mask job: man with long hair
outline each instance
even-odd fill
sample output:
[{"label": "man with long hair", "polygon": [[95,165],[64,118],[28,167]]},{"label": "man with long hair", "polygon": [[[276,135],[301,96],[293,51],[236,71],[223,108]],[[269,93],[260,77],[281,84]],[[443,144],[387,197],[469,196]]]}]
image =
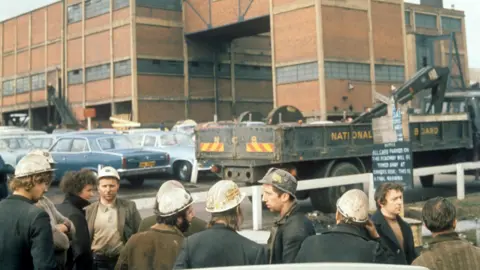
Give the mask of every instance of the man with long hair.
[{"label": "man with long hair", "polygon": [[54,250],[53,235],[49,216],[44,210],[33,205],[40,200],[45,192],[53,177],[52,169],[46,158],[36,155],[27,155],[19,161],[16,167],[14,179],[9,184],[13,194],[0,202],[0,214],[3,218],[0,221],[0,253],[2,258],[1,269],[31,269],[54,270],[57,266]]},{"label": "man with long hair", "polygon": [[195,234],[185,239],[175,264],[175,269],[186,269],[245,265],[266,264],[266,259],[265,249],[260,245],[237,233],[243,221],[243,215],[240,205],[245,196],[234,182],[229,180],[221,180],[211,187],[207,194],[206,211],[212,214],[207,230]]}]

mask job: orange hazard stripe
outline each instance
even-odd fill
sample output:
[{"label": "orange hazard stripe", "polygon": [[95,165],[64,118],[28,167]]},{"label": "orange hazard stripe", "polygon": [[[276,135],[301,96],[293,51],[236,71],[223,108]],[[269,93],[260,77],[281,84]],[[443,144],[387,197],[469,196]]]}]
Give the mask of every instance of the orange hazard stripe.
[{"label": "orange hazard stripe", "polygon": [[246,146],[246,151],[249,152],[273,152],[274,150],[274,144],[272,143],[247,143]]},{"label": "orange hazard stripe", "polygon": [[222,143],[200,143],[200,150],[203,152],[224,152],[224,144]]}]

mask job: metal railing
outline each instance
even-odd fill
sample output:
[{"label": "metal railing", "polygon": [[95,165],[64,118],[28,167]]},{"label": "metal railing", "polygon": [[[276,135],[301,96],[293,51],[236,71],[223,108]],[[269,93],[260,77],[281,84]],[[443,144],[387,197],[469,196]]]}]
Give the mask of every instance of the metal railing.
[{"label": "metal railing", "polygon": [[[361,174],[324,178],[311,179],[299,181],[297,191],[308,190],[347,185],[363,183],[365,192],[368,194],[369,200],[369,206],[370,210],[374,210],[376,208],[374,198],[374,192],[373,177],[372,173],[367,173]],[[413,174],[415,176],[424,176],[445,173],[451,173],[456,172],[457,192],[457,199],[462,200],[465,198],[465,170],[480,169],[480,161],[478,162],[469,162],[440,166],[426,167],[414,169]],[[262,230],[262,187],[258,185],[257,186],[245,187],[240,188],[241,192],[243,192],[248,196],[252,196],[252,214],[253,230]],[[206,200],[207,192],[192,193],[192,195],[197,202],[205,202]],[[197,183],[198,174],[196,161],[195,160],[191,180],[192,183]]]}]

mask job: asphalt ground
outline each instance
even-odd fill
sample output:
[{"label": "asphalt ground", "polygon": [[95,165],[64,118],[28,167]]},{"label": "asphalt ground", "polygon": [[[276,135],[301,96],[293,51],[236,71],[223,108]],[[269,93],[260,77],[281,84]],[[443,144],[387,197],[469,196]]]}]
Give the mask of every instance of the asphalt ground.
[{"label": "asphalt ground", "polygon": [[[406,190],[404,194],[404,199],[405,203],[411,203],[426,200],[438,196],[449,197],[456,196],[456,175],[437,175],[435,178],[435,185],[431,188],[422,188],[418,178],[414,178],[414,188],[410,190]],[[168,175],[162,178],[145,180],[144,186],[138,188],[134,188],[127,182],[121,182],[119,193],[119,197],[134,200],[154,197],[159,188],[162,183],[169,180]],[[197,184],[183,183],[190,192],[198,192],[207,191],[218,179],[211,175],[200,175]],[[242,207],[245,220],[242,229],[252,229],[252,206],[249,200],[245,199],[242,203]],[[466,186],[466,197],[469,194],[480,192],[480,181],[474,181],[474,178],[470,176],[465,176]],[[63,195],[57,186],[52,186],[46,195],[55,203],[60,203],[63,199]],[[210,216],[205,210],[205,202],[193,204],[196,216],[205,220],[209,220]],[[268,209],[263,209],[263,228],[267,228],[272,225],[275,217],[274,213],[270,213]],[[309,199],[299,201],[301,211],[306,213],[314,211]],[[142,218],[146,217],[153,214],[152,207],[139,209]]]}]

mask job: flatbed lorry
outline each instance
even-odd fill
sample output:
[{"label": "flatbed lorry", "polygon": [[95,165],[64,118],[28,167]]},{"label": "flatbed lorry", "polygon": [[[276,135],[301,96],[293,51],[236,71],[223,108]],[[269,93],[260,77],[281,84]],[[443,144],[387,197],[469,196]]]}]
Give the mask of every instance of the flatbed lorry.
[{"label": "flatbed lorry", "polygon": [[[331,177],[371,172],[372,164],[371,159],[374,143],[373,138],[372,119],[386,114],[387,104],[379,104],[370,111],[362,114],[351,123],[342,123],[322,122],[318,124],[306,124],[299,110],[292,106],[285,106],[272,111],[269,115],[264,126],[247,126],[241,123],[233,123],[196,130],[196,156],[199,162],[210,160],[214,165],[211,170],[221,178],[254,186],[272,166],[288,170],[299,180]],[[441,67],[425,67],[403,85],[393,95],[399,104],[405,104],[421,91],[431,91],[431,106],[420,114],[409,113],[409,128],[414,168],[449,164],[461,161],[471,160],[476,143],[474,133],[478,130],[471,117],[478,114],[476,106],[465,106],[470,112],[431,114],[432,108],[439,112],[443,106],[449,69]],[[309,197],[315,209],[325,212],[334,212],[337,199],[346,191],[353,188],[363,188],[359,185],[340,186],[296,192],[297,198],[304,199]],[[421,177],[422,186],[433,186],[433,176]],[[281,122],[286,118],[290,122]]]}]

